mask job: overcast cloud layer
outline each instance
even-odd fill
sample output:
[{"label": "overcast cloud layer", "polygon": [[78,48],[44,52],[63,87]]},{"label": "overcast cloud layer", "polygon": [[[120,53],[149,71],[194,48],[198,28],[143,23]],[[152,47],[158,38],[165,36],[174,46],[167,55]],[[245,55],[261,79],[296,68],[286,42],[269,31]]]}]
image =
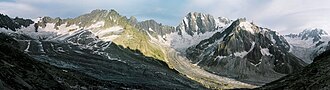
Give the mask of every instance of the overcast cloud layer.
[{"label": "overcast cloud layer", "polygon": [[322,28],[329,32],[330,32],[330,4],[330,0],[259,0],[0,0],[0,13],[3,13],[13,17],[17,16],[27,18],[35,18],[41,16],[46,16],[68,18],[75,17],[89,12],[95,9],[115,9],[121,14],[127,16],[136,16],[139,20],[154,19],[161,23],[169,25],[176,26],[188,12],[198,12],[207,13],[216,16],[220,16],[227,17],[233,20],[239,18],[244,17],[260,26],[269,28],[277,31],[283,34],[299,32],[306,28]]}]

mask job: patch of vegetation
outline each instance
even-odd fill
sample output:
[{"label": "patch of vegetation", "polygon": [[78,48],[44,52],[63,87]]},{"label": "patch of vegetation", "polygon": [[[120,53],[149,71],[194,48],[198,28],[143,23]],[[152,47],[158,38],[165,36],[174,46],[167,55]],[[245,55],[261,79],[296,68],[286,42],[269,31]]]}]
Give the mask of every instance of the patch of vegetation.
[{"label": "patch of vegetation", "polygon": [[115,39],[114,42],[119,45],[121,45],[127,48],[129,48],[134,50],[136,49],[141,51],[144,55],[152,57],[157,59],[164,60],[165,60],[164,54],[158,46],[153,44],[150,42],[149,41],[150,38],[146,35],[146,33],[141,32],[136,29],[136,28],[129,25],[127,25],[123,28],[125,29],[122,35]]}]

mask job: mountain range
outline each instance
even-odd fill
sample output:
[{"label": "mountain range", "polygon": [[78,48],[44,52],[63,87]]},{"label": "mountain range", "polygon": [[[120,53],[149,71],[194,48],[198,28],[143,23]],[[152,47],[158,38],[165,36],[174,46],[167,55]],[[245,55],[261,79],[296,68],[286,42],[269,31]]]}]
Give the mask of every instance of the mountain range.
[{"label": "mountain range", "polygon": [[327,33],[324,30],[316,28],[312,28],[310,29],[306,29],[300,33],[298,34],[293,34],[285,35],[286,40],[289,42],[290,42],[292,48],[291,48],[290,52],[292,53],[303,60],[307,63],[312,63],[312,60],[317,56],[323,52],[330,49],[328,47],[330,43],[330,38]]},{"label": "mountain range", "polygon": [[[51,88],[57,86],[74,89],[94,88],[103,89],[119,88],[124,89],[221,89],[246,88],[254,88],[269,83],[278,79],[287,77],[301,70],[306,66],[313,62],[313,58],[330,49],[330,40],[327,33],[321,29],[307,29],[298,34],[281,35],[275,31],[270,29],[258,26],[244,18],[233,20],[223,17],[217,17],[207,14],[192,12],[188,13],[176,27],[162,24],[152,20],[139,21],[133,16],[128,18],[119,14],[114,10],[102,10],[98,9],[74,18],[63,19],[59,17],[55,18],[45,16],[34,20],[19,18],[11,18],[5,15],[1,14],[0,30],[2,40],[9,42],[2,42],[4,48],[11,47],[15,47],[6,51],[1,49],[3,65],[8,68],[0,70],[4,73],[0,79],[0,86],[9,89],[32,89]],[[33,71],[46,71],[45,77],[40,77],[40,80],[50,80],[54,83],[45,83],[45,87],[41,87],[31,81],[39,80],[38,78],[31,79],[25,77],[34,77],[42,74],[39,72],[33,72],[29,74],[24,73],[32,70],[17,70],[11,66],[16,64],[22,68],[28,67],[21,64],[15,55],[19,55],[28,58],[27,63],[36,63],[34,67],[38,67]],[[66,77],[59,74],[58,73],[67,73],[67,80],[57,79]],[[84,79],[73,79],[75,74]],[[85,82],[85,83],[73,85],[72,82]],[[14,83],[21,86],[10,86],[10,83]],[[9,74],[13,71],[20,74]],[[90,83],[90,80],[101,84]],[[14,54],[5,52],[19,52]],[[9,75],[17,78],[11,78],[7,76]]]}]

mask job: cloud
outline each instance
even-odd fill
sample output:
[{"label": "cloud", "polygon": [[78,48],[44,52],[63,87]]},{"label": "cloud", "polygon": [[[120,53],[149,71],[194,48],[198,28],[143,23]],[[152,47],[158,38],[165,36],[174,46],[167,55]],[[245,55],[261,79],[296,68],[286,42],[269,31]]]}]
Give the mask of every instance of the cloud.
[{"label": "cloud", "polygon": [[[14,0],[10,3],[17,5],[7,6],[2,6],[6,8],[1,8],[1,13],[7,13],[5,14],[16,15],[22,17],[26,17],[35,18],[41,16],[61,17],[64,18],[72,18],[91,11],[95,9],[114,9],[124,16],[137,16],[137,18],[141,20],[150,19],[154,19],[163,23],[172,25],[176,25],[178,19],[181,19],[181,14],[177,14],[181,10],[183,1],[172,0],[168,0],[165,2],[162,0]],[[10,9],[10,8],[22,4],[33,8],[33,10],[26,11],[18,8],[14,8]],[[22,14],[18,12],[11,12],[14,11],[18,11],[26,13],[26,15]],[[6,3],[8,2],[0,1],[2,3]],[[161,15],[158,17],[155,15]]]},{"label": "cloud", "polygon": [[330,34],[330,26],[327,24],[330,23],[330,9],[329,0],[320,0],[316,1],[310,0],[165,0],[167,1],[161,0],[8,0],[4,1],[0,1],[0,12],[13,16],[18,16],[28,18],[35,18],[40,16],[63,17],[61,18],[75,17],[95,9],[114,9],[125,16],[137,16],[138,20],[153,19],[164,24],[176,26],[188,12],[197,12],[208,13],[215,16],[220,16],[227,17],[231,19],[235,19],[244,17],[260,26],[270,28],[284,34],[292,32],[298,32],[306,28],[317,27],[326,29]]},{"label": "cloud", "polygon": [[24,16],[25,18],[29,18],[34,16],[35,15],[37,14],[35,13],[40,13],[42,12],[38,12],[38,10],[34,7],[27,4],[20,3],[8,2],[0,2],[0,12],[8,15],[12,17],[20,16]]},{"label": "cloud", "polygon": [[238,18],[245,17],[249,20],[261,26],[270,28],[274,30],[278,31],[283,34],[291,33],[292,32],[296,33],[301,31],[306,28],[310,28],[315,27],[324,29],[328,32],[330,32],[330,26],[327,24],[330,23],[330,6],[328,5],[330,1],[326,0],[320,0],[316,1],[310,0],[207,0],[204,2],[201,0],[192,0],[186,8],[187,11],[193,11],[206,12],[216,16],[222,16],[230,18],[230,19],[234,19]]}]

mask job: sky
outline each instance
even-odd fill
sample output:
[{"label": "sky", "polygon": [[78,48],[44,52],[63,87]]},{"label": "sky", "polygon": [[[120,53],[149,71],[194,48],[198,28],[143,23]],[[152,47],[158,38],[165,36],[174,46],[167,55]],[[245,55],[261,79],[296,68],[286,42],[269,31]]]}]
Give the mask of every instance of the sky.
[{"label": "sky", "polygon": [[0,13],[6,14],[12,17],[20,17],[33,19],[42,16],[46,16],[66,18],[73,18],[90,12],[95,9],[104,9],[108,10],[113,9],[117,11],[122,15],[129,17],[134,15],[139,20],[153,19],[163,24],[174,26],[178,25],[186,14],[190,12],[199,12],[212,15],[215,17],[226,17],[233,20],[244,17],[248,20],[262,27],[266,27],[279,32],[280,34],[297,33],[308,28],[321,28],[330,33],[330,4],[330,0],[258,0],[0,0]]}]

